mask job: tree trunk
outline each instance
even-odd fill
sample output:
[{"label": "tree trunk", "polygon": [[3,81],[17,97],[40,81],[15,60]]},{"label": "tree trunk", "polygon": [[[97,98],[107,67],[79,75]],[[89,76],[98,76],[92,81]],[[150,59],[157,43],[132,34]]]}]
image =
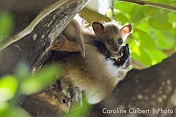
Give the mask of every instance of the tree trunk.
[{"label": "tree trunk", "polygon": [[[0,76],[1,76],[5,74],[13,73],[15,66],[20,62],[24,61],[28,63],[31,67],[31,69],[35,67],[37,67],[44,63],[48,58],[50,54],[46,52],[47,48],[51,45],[54,40],[57,39],[60,34],[72,19],[83,7],[88,1],[89,0],[81,0],[83,1],[77,0],[70,1],[68,0],[60,0],[56,3],[64,3],[58,8],[53,11],[47,15],[39,21],[38,22],[34,28],[30,33],[25,35],[20,38],[20,40],[10,45],[1,51],[0,65],[1,67],[0,72]],[[46,11],[46,9],[45,8],[45,12],[49,12],[51,10]],[[45,56],[42,55],[45,53]],[[48,7],[51,8],[53,7]]]}]

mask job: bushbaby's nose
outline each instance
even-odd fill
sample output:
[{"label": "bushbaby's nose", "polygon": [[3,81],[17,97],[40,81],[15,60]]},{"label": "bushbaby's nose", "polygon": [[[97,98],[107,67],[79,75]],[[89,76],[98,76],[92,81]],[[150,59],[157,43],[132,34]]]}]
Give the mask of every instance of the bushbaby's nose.
[{"label": "bushbaby's nose", "polygon": [[114,50],[115,52],[119,52],[119,47],[115,47]]},{"label": "bushbaby's nose", "polygon": [[120,48],[117,46],[113,46],[111,53],[116,54],[120,51]]}]

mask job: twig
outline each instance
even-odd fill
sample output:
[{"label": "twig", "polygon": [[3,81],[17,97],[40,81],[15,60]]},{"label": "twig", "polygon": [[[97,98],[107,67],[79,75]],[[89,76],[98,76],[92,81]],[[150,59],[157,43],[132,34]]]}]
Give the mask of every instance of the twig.
[{"label": "twig", "polygon": [[176,7],[162,4],[151,2],[139,0],[120,0],[118,1],[122,1],[134,3],[141,5],[150,6],[164,9],[169,10],[176,11]]},{"label": "twig", "polygon": [[114,0],[111,0],[111,7],[112,15],[112,19],[114,19]]},{"label": "twig", "polygon": [[63,5],[67,3],[71,4],[72,3],[80,1],[78,0],[71,0],[73,1],[65,0],[59,0],[59,1],[53,4],[49,7],[46,8],[41,12],[40,13],[26,28],[19,33],[14,36],[11,37],[4,42],[0,43],[0,51],[2,50],[13,43],[21,39],[25,36],[31,33],[34,29],[36,25],[40,22],[48,15],[52,12],[57,9]]}]

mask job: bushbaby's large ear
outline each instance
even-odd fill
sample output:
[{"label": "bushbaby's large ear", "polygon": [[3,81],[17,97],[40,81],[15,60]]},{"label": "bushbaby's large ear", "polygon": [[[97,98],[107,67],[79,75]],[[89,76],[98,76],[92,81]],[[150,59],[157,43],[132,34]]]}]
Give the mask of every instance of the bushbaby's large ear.
[{"label": "bushbaby's large ear", "polygon": [[132,30],[132,25],[127,23],[128,24],[126,24],[120,29],[121,33],[123,39],[126,39],[128,37]]},{"label": "bushbaby's large ear", "polygon": [[97,36],[101,36],[104,32],[104,28],[103,24],[102,24],[99,22],[92,22],[92,27],[94,32]]}]

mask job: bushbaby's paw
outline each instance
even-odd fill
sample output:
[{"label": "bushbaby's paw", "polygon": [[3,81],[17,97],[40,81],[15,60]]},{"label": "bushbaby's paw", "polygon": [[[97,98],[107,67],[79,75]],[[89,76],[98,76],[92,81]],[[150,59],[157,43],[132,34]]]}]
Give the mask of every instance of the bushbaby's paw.
[{"label": "bushbaby's paw", "polygon": [[130,54],[128,44],[125,45],[127,46],[123,46],[121,50],[122,54],[122,56],[117,59],[119,60],[114,60],[114,65],[119,66],[125,66],[126,69],[129,65],[129,58]]},{"label": "bushbaby's paw", "polygon": [[78,87],[73,86],[73,84],[66,78],[60,78],[60,82],[61,90],[62,94],[68,98],[69,98],[70,104],[70,110],[72,110],[80,107],[81,105],[82,107],[82,98],[83,92],[81,90],[80,91]]}]

